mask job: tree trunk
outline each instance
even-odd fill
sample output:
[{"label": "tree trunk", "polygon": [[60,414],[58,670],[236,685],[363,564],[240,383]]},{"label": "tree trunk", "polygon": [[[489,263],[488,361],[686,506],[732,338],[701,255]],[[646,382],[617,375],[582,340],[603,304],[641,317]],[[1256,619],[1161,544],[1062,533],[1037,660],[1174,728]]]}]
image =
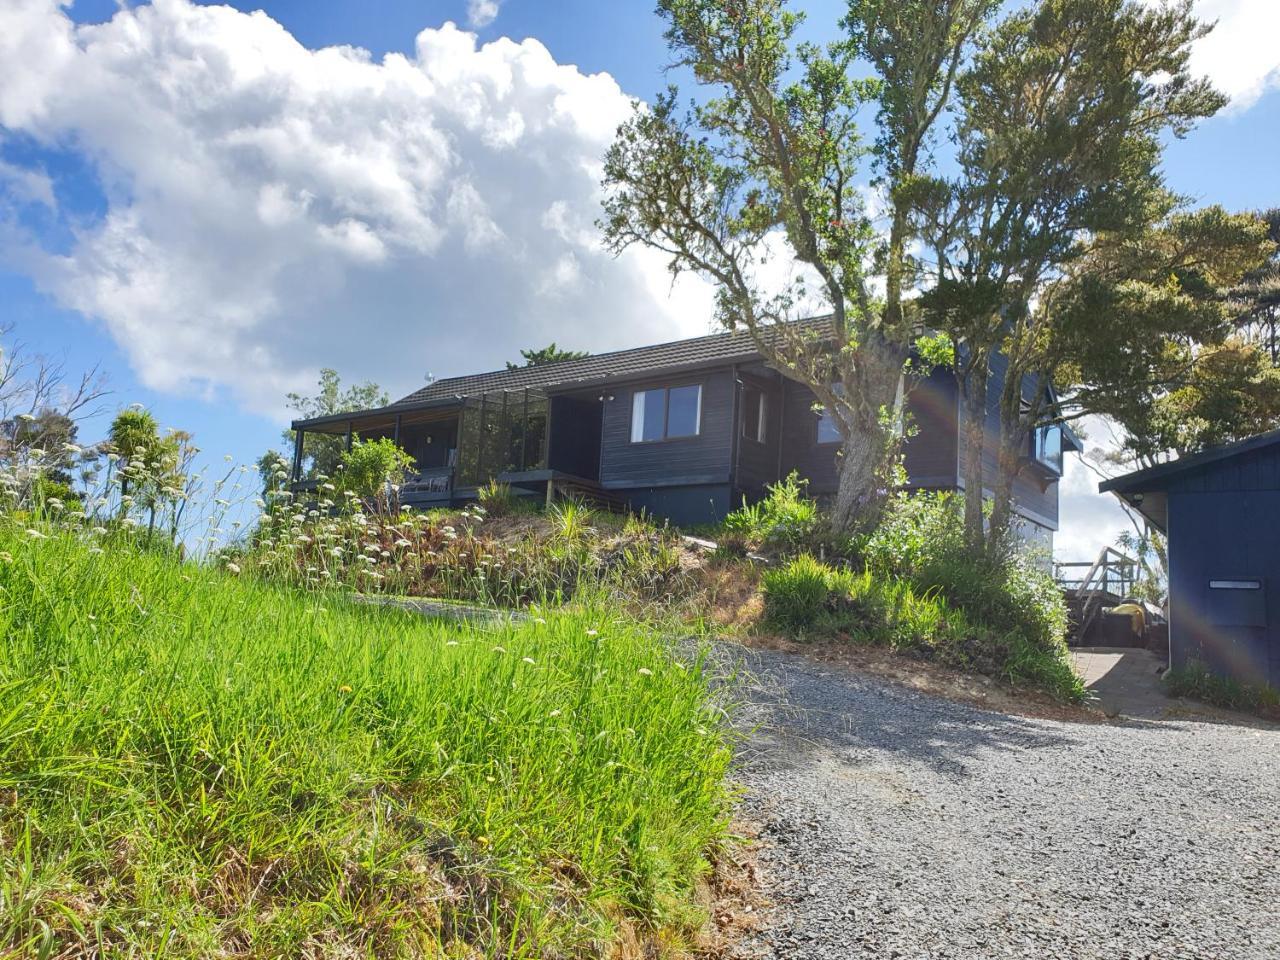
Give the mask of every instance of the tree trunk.
[{"label": "tree trunk", "polygon": [[876,435],[846,437],[842,445],[841,458],[838,468],[838,486],[830,520],[837,531],[853,532],[876,513],[887,492],[879,489],[881,481],[881,465],[883,444]]},{"label": "tree trunk", "polygon": [[965,454],[964,482],[965,486],[964,519],[966,545],[975,555],[985,549],[985,537],[983,507],[983,455],[985,446],[989,373],[989,354],[975,357],[966,375],[960,379],[959,386],[962,392],[963,439]]},{"label": "tree trunk", "polygon": [[993,504],[988,535],[988,548],[993,552],[1001,550],[1008,544],[1013,525],[1013,485],[1024,464],[1023,457],[1025,438],[1025,431],[1021,417],[1010,417],[1002,415],[997,460],[997,473],[993,487]]}]

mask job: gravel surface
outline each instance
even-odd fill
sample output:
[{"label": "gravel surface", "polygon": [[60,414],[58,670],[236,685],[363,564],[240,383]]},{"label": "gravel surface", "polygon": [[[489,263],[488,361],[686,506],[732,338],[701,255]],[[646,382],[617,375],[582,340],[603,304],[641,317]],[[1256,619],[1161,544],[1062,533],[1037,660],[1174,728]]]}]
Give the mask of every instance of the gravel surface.
[{"label": "gravel surface", "polygon": [[788,655],[752,653],[747,664],[753,733],[741,763],[746,815],[761,827],[761,866],[775,906],[771,921],[744,949],[746,956],[800,958],[1159,958],[1280,958],[1280,728],[1177,720],[1074,724],[988,713]]}]

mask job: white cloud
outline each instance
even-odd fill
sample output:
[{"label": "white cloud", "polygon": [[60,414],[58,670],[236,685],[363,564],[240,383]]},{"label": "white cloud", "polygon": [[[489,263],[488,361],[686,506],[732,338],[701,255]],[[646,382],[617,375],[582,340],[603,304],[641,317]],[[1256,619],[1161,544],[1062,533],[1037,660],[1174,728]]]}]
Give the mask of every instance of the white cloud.
[{"label": "white cloud", "polygon": [[[1194,11],[1199,20],[1216,23],[1215,29],[1206,37],[1197,42],[1193,50],[1190,67],[1195,74],[1208,76],[1221,91],[1231,97],[1230,110],[1245,110],[1269,90],[1280,85],[1280,0],[1196,0]],[[1160,0],[1145,0],[1154,6]]]},{"label": "white cloud", "polygon": [[39,171],[10,166],[0,172],[0,251],[58,301],[104,324],[148,387],[169,391],[229,388],[252,409],[276,411],[284,391],[310,385],[319,366],[336,366],[347,378],[373,377],[399,393],[415,388],[428,368],[443,376],[497,366],[523,348],[555,340],[566,347],[599,350],[706,332],[711,291],[697,279],[672,286],[661,259],[638,249],[615,261],[599,246],[598,231],[600,159],[631,103],[611,77],[558,64],[537,40],[484,44],[450,24],[420,33],[413,55],[390,54],[378,61],[355,48],[307,49],[267,15],[173,0],[121,9],[108,24],[74,26],[55,0],[11,0],[0,8],[0,131],[83,156],[97,173],[107,200],[105,215],[88,224],[67,218],[72,245],[51,251],[15,226],[17,184],[46,205],[55,197]]},{"label": "white cloud", "polygon": [[[1103,478],[1124,471],[1108,468],[1101,474],[1073,453],[1066,458],[1064,476],[1059,486],[1060,529],[1055,536],[1054,550],[1055,558],[1064,561],[1093,560],[1104,546],[1115,546],[1117,537],[1124,532],[1133,532],[1134,528],[1113,494],[1099,494],[1098,486]],[[1109,422],[1097,417],[1085,417],[1079,425],[1086,450],[1084,456],[1095,464],[1118,445]]]},{"label": "white cloud", "polygon": [[482,28],[492,23],[496,18],[499,12],[501,0],[468,0],[468,23],[475,28]]}]

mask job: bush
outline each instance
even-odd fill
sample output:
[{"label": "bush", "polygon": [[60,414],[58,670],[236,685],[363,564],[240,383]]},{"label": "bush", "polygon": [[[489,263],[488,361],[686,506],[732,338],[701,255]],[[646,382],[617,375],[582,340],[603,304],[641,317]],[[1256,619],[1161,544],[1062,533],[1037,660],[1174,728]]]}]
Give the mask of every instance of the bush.
[{"label": "bush", "polygon": [[965,547],[963,529],[963,498],[953,493],[898,494],[891,502],[880,525],[859,546],[866,566],[877,574],[904,577],[922,589],[939,591],[952,605],[964,610],[971,622],[984,624],[996,634],[1008,637],[1066,661],[1067,604],[1048,569],[1043,568],[1032,555],[1013,544],[995,552],[994,556],[975,558]]},{"label": "bush", "polygon": [[1186,697],[1226,709],[1269,716],[1280,716],[1280,692],[1270,687],[1245,684],[1233,678],[1213,673],[1204,662],[1193,660],[1183,667],[1173,668],[1166,672],[1164,680],[1168,693],[1174,697]]},{"label": "bush", "polygon": [[1079,700],[1084,688],[1073,669],[1065,642],[1066,610],[1062,595],[1049,574],[1016,549],[994,559],[974,559],[965,551],[959,498],[949,494],[903,495],[893,499],[881,525],[857,543],[862,570],[835,569],[806,554],[763,576],[766,620],[775,627],[803,631],[824,631],[862,642],[879,644],[953,666],[1044,689],[1065,700]]},{"label": "bush", "polygon": [[801,479],[794,470],[786,479],[768,487],[766,497],[754,504],[744,503],[740,509],[728,515],[723,522],[723,530],[732,537],[760,548],[786,552],[800,549],[808,544],[820,527],[820,515],[817,504],[806,495],[808,481]]},{"label": "bush", "polygon": [[510,485],[496,480],[491,480],[478,489],[477,498],[487,515],[494,518],[508,515],[516,509],[517,500]]},{"label": "bush", "polygon": [[405,452],[391,438],[381,438],[370,441],[355,440],[350,450],[346,451],[341,458],[338,479],[341,488],[352,493],[365,502],[371,503],[380,509],[385,509],[390,501],[389,488],[402,483],[406,472],[415,462],[412,456]]}]

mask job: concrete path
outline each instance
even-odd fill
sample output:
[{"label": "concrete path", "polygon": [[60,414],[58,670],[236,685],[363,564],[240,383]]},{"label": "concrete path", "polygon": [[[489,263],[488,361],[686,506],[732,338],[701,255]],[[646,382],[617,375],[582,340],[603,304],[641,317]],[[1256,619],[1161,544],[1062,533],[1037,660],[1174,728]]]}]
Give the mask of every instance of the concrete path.
[{"label": "concrete path", "polygon": [[1159,677],[1167,665],[1163,659],[1142,648],[1081,647],[1071,650],[1075,667],[1103,711],[1112,717],[1117,715],[1145,719],[1161,719],[1174,707],[1186,707],[1182,702],[1167,697]]}]

